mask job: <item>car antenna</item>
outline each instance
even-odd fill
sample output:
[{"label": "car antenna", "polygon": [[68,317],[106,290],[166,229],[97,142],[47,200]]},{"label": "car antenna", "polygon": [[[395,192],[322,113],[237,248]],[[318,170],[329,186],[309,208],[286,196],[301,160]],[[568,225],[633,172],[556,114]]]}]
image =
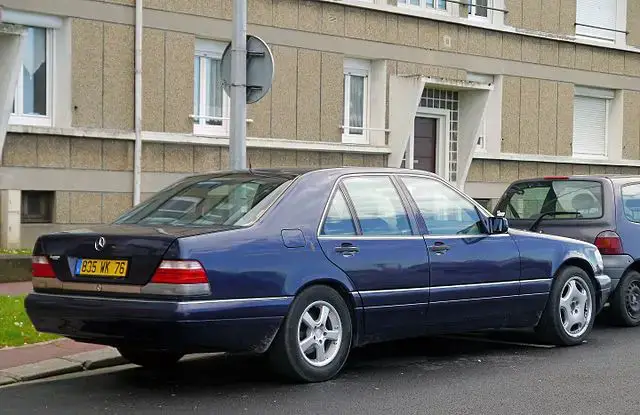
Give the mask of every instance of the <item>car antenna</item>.
[{"label": "car antenna", "polygon": [[248,151],[246,155],[248,164],[248,169],[250,173],[250,174],[254,174],[253,173],[251,165],[250,157],[248,153]]}]

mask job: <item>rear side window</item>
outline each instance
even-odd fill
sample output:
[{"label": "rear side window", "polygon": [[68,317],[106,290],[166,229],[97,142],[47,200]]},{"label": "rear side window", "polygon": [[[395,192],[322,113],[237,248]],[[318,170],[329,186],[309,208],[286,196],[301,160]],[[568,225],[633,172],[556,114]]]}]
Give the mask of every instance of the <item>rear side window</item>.
[{"label": "rear side window", "polygon": [[623,209],[625,216],[629,221],[636,222],[640,223],[640,184],[630,184],[622,187],[622,195]]},{"label": "rear side window", "polygon": [[341,191],[338,189],[332,201],[325,220],[322,230],[322,235],[331,236],[352,236],[356,234],[356,229],[350,212],[347,204]]},{"label": "rear side window", "polygon": [[520,183],[509,188],[505,197],[498,207],[500,211],[505,212],[505,216],[509,219],[520,220],[535,219],[542,214],[549,213],[547,220],[582,219],[593,219],[603,217],[603,192],[601,183],[596,181],[580,180],[566,180],[554,181],[549,180]]}]

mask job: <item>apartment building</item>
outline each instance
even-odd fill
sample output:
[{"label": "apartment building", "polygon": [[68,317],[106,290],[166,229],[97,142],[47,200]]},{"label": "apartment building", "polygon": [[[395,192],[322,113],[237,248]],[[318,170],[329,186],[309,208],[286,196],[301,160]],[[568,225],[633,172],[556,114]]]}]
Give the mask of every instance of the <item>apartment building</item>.
[{"label": "apartment building", "polygon": [[[640,0],[350,0],[332,1],[248,0],[249,33],[263,38],[273,50],[276,71],[272,91],[258,103],[247,106],[248,160],[252,167],[363,166],[402,166],[436,172],[482,202],[492,203],[512,180],[540,175],[610,172],[638,173],[640,168]],[[228,167],[229,101],[220,79],[220,58],[231,37],[232,0],[144,0],[142,16],[141,105],[136,106],[135,48],[136,32],[135,0],[3,0],[0,22],[0,97],[6,96],[6,111],[0,111],[0,139],[5,135],[0,173],[2,238],[5,245],[30,246],[39,233],[111,221],[135,202],[134,183],[139,166],[141,199],[186,175]],[[134,144],[136,113],[141,116],[141,158],[137,167]]]}]

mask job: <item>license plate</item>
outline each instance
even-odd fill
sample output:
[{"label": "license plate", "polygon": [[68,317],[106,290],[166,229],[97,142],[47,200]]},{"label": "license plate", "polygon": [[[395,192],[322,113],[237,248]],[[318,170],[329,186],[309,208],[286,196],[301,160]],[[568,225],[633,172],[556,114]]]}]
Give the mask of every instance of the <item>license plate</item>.
[{"label": "license plate", "polygon": [[126,275],[128,267],[128,261],[124,260],[108,260],[86,259],[77,259],[75,270],[75,275],[84,276],[110,277],[113,278],[124,278]]}]

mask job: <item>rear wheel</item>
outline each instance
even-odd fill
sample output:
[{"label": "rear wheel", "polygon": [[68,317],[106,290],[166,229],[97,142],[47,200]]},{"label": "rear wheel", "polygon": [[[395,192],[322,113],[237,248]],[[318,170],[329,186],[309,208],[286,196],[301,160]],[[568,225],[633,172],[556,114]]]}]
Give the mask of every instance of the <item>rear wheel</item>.
[{"label": "rear wheel", "polygon": [[184,355],[176,352],[162,351],[148,350],[125,347],[119,347],[118,350],[121,355],[131,363],[150,369],[159,369],[168,367],[176,364]]},{"label": "rear wheel", "polygon": [[295,381],[309,382],[319,382],[328,380],[336,376],[345,364],[351,347],[352,331],[351,315],[347,305],[338,292],[328,286],[312,286],[298,295],[294,301],[268,353],[273,368],[278,372]]},{"label": "rear wheel", "polygon": [[580,344],[591,332],[595,318],[595,296],[593,283],[585,271],[580,268],[568,265],[560,270],[555,280],[546,306],[537,328],[538,333],[546,340],[554,344],[562,346],[570,346]]},{"label": "rear wheel", "polygon": [[610,315],[613,323],[623,326],[631,327],[640,325],[640,273],[633,271],[628,271],[620,281],[615,290],[610,301],[611,306]]}]

